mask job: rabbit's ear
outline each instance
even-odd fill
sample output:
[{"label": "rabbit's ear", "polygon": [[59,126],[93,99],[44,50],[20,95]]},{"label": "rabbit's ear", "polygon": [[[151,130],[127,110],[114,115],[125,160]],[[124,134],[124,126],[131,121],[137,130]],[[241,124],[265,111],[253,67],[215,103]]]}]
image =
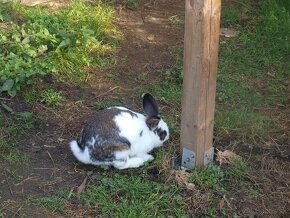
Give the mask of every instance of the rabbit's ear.
[{"label": "rabbit's ear", "polygon": [[152,117],[159,117],[159,111],[156,101],[152,95],[148,93],[146,93],[143,97],[143,107],[145,112],[148,116],[149,118]]}]

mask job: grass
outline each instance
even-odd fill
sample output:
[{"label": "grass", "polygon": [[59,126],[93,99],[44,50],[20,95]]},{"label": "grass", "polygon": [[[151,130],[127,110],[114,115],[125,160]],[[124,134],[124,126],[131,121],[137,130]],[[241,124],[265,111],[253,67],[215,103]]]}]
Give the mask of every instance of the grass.
[{"label": "grass", "polygon": [[225,176],[231,179],[233,179],[243,183],[246,182],[249,178],[250,172],[248,164],[243,160],[238,160],[240,161],[235,161],[229,164],[229,165],[225,173]]},{"label": "grass", "polygon": [[182,209],[186,205],[179,194],[174,194],[178,191],[177,187],[162,184],[142,179],[138,176],[124,176],[115,174],[112,178],[103,178],[98,186],[95,185],[89,186],[85,192],[81,194],[81,200],[83,200],[86,205],[99,205],[102,214],[105,216],[111,215],[115,217],[123,216],[128,217],[146,217],[167,216],[169,215],[177,217],[184,216],[186,215],[186,211]]},{"label": "grass", "polygon": [[222,184],[224,177],[224,171],[223,173],[219,166],[210,164],[210,165],[205,168],[201,168],[194,171],[191,176],[190,179],[193,183],[197,185],[202,189],[207,189],[219,191],[223,190]]},{"label": "grass", "polygon": [[32,105],[38,102],[40,98],[39,94],[37,90],[33,88],[30,89],[26,90],[25,90],[23,94],[24,99],[26,103]]},{"label": "grass", "polygon": [[16,149],[10,149],[9,153],[5,155],[4,155],[3,159],[9,163],[27,163],[29,160],[27,156],[18,150]]},{"label": "grass", "polygon": [[235,26],[237,25],[239,21],[239,17],[236,11],[231,8],[223,8],[222,10],[221,19],[223,26]]},{"label": "grass", "polygon": [[[28,199],[26,203],[45,208],[61,214],[73,210],[81,208],[91,216],[110,217],[187,217],[191,215],[205,217],[231,217],[248,216],[252,213],[235,207],[240,206],[239,197],[244,196],[251,200],[258,199],[263,195],[263,191],[254,180],[255,176],[252,171],[256,166],[253,167],[250,158],[240,160],[220,166],[212,164],[203,169],[199,168],[187,173],[189,177],[189,182],[195,186],[191,191],[185,184],[179,185],[167,180],[172,166],[165,168],[167,159],[170,161],[178,155],[179,143],[174,139],[179,138],[180,104],[183,72],[182,65],[182,48],[174,47],[168,50],[176,60],[171,69],[160,71],[161,83],[153,83],[147,79],[146,74],[139,75],[138,80],[147,86],[132,95],[139,95],[145,92],[152,92],[160,102],[165,103],[165,110],[161,112],[164,119],[168,122],[173,140],[167,146],[154,153],[155,160],[142,168],[138,169],[119,172],[110,168],[87,171],[78,167],[71,176],[82,174],[90,179],[85,190],[79,194],[75,192],[60,193],[56,190],[56,194],[50,197],[34,198]],[[277,123],[285,122],[275,114],[279,112],[279,107],[286,107],[288,90],[287,83],[290,70],[287,58],[289,54],[289,17],[287,10],[282,9],[272,0],[265,0],[253,5],[246,1],[247,10],[241,4],[238,8],[243,7],[241,11],[234,8],[223,10],[222,14],[223,24],[240,30],[240,34],[237,38],[221,39],[225,42],[220,45],[220,54],[217,87],[217,107],[215,121],[215,139],[219,147],[235,147],[237,151],[250,145],[259,145],[269,137],[275,137],[275,133],[281,134],[282,130],[277,127]],[[12,138],[21,132],[24,127],[15,125],[19,122],[25,122],[12,111],[7,110],[13,122],[0,115],[0,149],[4,156],[3,160],[13,162],[14,158],[10,153],[17,145],[6,138]],[[53,106],[61,104],[63,96],[57,90],[45,90],[43,96],[38,96],[37,91],[31,90],[25,93],[24,98],[27,103],[39,102],[41,97],[46,104]],[[95,103],[96,109],[102,109],[120,104],[114,99]],[[240,17],[248,15],[249,22],[241,22]],[[115,80],[116,76],[107,74],[108,79]],[[16,153],[15,160],[20,159]]]},{"label": "grass", "polygon": [[[72,208],[66,208],[66,205],[70,205],[74,203],[85,206],[89,208],[94,208],[94,213],[101,215],[104,217],[110,216],[117,217],[165,217],[169,216],[178,217],[184,217],[187,215],[186,208],[186,204],[180,193],[181,189],[180,189],[174,185],[168,185],[147,180],[141,177],[143,176],[129,175],[123,175],[115,174],[110,177],[98,177],[93,182],[97,184],[92,184],[86,187],[85,191],[79,194],[74,193],[60,192],[60,194],[51,197],[37,198],[29,198],[25,203],[44,207],[49,210],[58,211]],[[72,203],[66,204],[69,200]]]},{"label": "grass", "polygon": [[56,196],[51,196],[53,197],[46,197],[34,199],[32,198],[28,198],[26,202],[27,204],[31,204],[36,206],[40,206],[47,209],[54,211],[62,211],[64,207],[64,203],[62,199],[61,198]]},{"label": "grass", "polygon": [[223,136],[225,139],[227,135],[237,135],[243,138],[253,139],[256,137],[266,137],[271,131],[274,132],[273,129],[274,125],[270,118],[250,112],[239,110],[229,110],[227,111],[217,111],[216,118],[216,122],[215,120],[216,126],[215,131],[217,137]]},{"label": "grass", "polygon": [[[1,138],[0,145],[0,150],[1,148],[0,156],[2,159],[8,163],[27,163],[29,160],[29,158],[24,154],[18,150],[18,147],[16,143],[9,142],[14,140],[8,140],[3,138],[2,139],[0,134],[0,136],[0,140]],[[3,130],[1,127],[0,130],[4,131]]]},{"label": "grass", "polygon": [[14,112],[11,108],[7,106],[9,109],[8,114],[0,115],[0,156],[2,160],[8,163],[20,163],[24,164],[29,162],[29,158],[24,153],[19,150],[18,144],[17,137],[27,131],[31,130],[34,126],[34,120],[30,112]]},{"label": "grass", "polygon": [[100,101],[95,103],[96,108],[99,110],[105,109],[109,107],[117,106],[121,106],[121,103],[118,101],[112,100],[110,101]]},{"label": "grass", "polygon": [[0,28],[1,36],[0,41],[1,47],[0,64],[1,74],[0,85],[1,91],[8,94],[13,97],[23,84],[31,82],[33,78],[52,73],[56,77],[61,77],[58,75],[66,75],[68,79],[81,77],[85,67],[94,66],[104,67],[112,63],[112,51],[120,44],[121,35],[114,23],[114,17],[112,9],[100,3],[94,3],[94,7],[88,5],[82,2],[74,1],[67,7],[61,8],[55,11],[49,8],[41,7],[35,7],[31,8],[23,6],[17,3],[0,3],[0,22],[9,25],[9,28]]}]

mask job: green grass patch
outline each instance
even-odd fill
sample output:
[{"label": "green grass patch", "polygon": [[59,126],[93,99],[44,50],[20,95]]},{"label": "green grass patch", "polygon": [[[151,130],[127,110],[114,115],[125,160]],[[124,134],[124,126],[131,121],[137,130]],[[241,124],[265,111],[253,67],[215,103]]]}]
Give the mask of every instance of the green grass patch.
[{"label": "green grass patch", "polygon": [[232,135],[239,136],[239,138],[244,138],[253,139],[256,137],[264,137],[272,131],[273,131],[274,123],[267,117],[257,114],[245,111],[230,110],[228,111],[217,111],[215,119],[215,131],[217,136],[221,136],[226,137],[227,135],[234,136]]},{"label": "green grass patch", "polygon": [[236,11],[231,8],[222,8],[221,15],[221,19],[223,27],[224,26],[236,26],[239,22],[239,16]]},{"label": "green grass patch", "polygon": [[24,99],[26,103],[32,105],[36,103],[40,100],[39,92],[36,89],[32,88],[31,89],[25,90],[24,94],[23,95]]},{"label": "green grass patch", "polygon": [[38,206],[54,211],[62,211],[64,207],[64,203],[62,198],[56,196],[52,196],[52,197],[35,198],[28,198],[26,202],[28,204],[30,204]]},{"label": "green grass patch", "polygon": [[110,64],[112,59],[109,54],[111,54],[115,47],[119,45],[121,35],[114,23],[114,13],[112,9],[100,3],[93,6],[80,2],[76,1],[71,3],[68,7],[58,9],[57,11],[53,11],[46,7],[38,7],[30,8],[14,3],[0,3],[0,22],[8,25],[8,28],[0,28],[0,86],[1,92],[7,93],[11,96],[14,96],[23,83],[30,82],[33,77],[53,73],[54,75],[63,74],[70,76],[81,76],[85,66],[106,66]]},{"label": "green grass patch", "polygon": [[103,178],[98,185],[91,185],[80,195],[80,199],[87,205],[99,205],[101,216],[126,217],[165,217],[169,216],[178,217],[186,216],[187,212],[185,211],[186,205],[183,198],[178,192],[178,187],[171,185],[167,185],[151,181],[145,180],[138,176],[133,175],[129,176],[115,174],[112,178]]},{"label": "green grass patch", "polygon": [[249,176],[249,168],[248,164],[244,161],[242,160],[238,160],[240,161],[235,161],[229,164],[229,165],[226,171],[226,176],[236,179],[242,182],[246,181],[246,180]]},{"label": "green grass patch", "polygon": [[199,186],[200,188],[205,189],[209,189],[219,191],[223,190],[222,182],[224,178],[224,174],[221,170],[219,166],[211,164],[204,168],[199,168],[194,171],[193,172],[190,178],[190,181]]},{"label": "green grass patch", "polygon": [[4,155],[3,154],[3,159],[7,161],[9,163],[27,163],[29,160],[27,156],[18,150],[16,149],[10,149],[9,153]]},{"label": "green grass patch", "polygon": [[24,134],[26,130],[31,132],[35,125],[34,120],[30,112],[14,112],[11,108],[6,105],[8,107],[4,110],[9,110],[8,113],[3,113],[0,117],[0,159],[8,163],[27,163],[29,160],[28,156],[19,150],[17,138],[18,136]]},{"label": "green grass patch", "polygon": [[18,150],[17,145],[14,143],[12,143],[0,137],[0,157],[4,160],[9,163],[27,163],[29,160],[27,156]]},{"label": "green grass patch", "polygon": [[27,204],[39,206],[54,211],[66,211],[68,204],[70,208],[73,204],[81,205],[89,208],[93,207],[94,213],[102,217],[174,217],[187,217],[187,206],[186,199],[182,195],[182,189],[172,185],[160,183],[148,180],[141,175],[136,176],[133,172],[127,175],[113,174],[109,173],[105,176],[96,176],[95,178],[89,170],[88,176],[92,179],[93,184],[88,185],[84,191],[79,194],[75,192],[62,190],[58,191],[56,195],[49,197],[37,198],[31,197],[26,200]]},{"label": "green grass patch", "polygon": [[[250,108],[260,106],[283,104],[286,100],[285,90],[275,89],[275,87],[280,86],[287,87],[286,78],[290,77],[290,64],[287,60],[290,54],[290,44],[289,40],[290,32],[290,20],[289,11],[283,5],[282,1],[278,3],[274,0],[259,1],[259,10],[255,9],[251,15],[249,11],[249,21],[242,27],[239,37],[231,39],[220,45],[219,54],[218,87],[217,99],[222,103],[229,103],[229,105],[242,105],[247,104],[246,107]],[[225,9],[224,16],[222,19],[233,20],[237,20],[229,17],[236,17],[233,12],[228,12],[232,9]],[[263,83],[267,83],[269,81],[269,86],[275,86],[272,89],[262,86]],[[265,89],[264,93],[259,92],[260,89]],[[253,84],[253,80],[258,82]]]}]

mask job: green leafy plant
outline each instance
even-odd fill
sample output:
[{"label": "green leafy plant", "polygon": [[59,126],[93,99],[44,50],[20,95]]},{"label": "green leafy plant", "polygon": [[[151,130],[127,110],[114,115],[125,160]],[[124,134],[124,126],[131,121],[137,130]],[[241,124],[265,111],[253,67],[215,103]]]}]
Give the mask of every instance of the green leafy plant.
[{"label": "green leafy plant", "polygon": [[30,112],[16,112],[10,107],[4,103],[2,102],[1,104],[5,111],[9,112],[11,115],[15,115],[18,119],[28,122],[31,122],[33,119],[32,113]]},{"label": "green leafy plant", "polygon": [[44,91],[41,96],[42,96],[41,102],[42,102],[50,106],[56,107],[61,105],[61,104],[65,99],[61,94],[61,92],[58,92],[52,89],[47,89],[49,90]]},{"label": "green leafy plant", "polygon": [[95,65],[100,66],[104,66],[110,63],[110,57],[105,58],[103,54],[108,54],[119,44],[120,34],[113,22],[113,11],[109,8],[104,6],[100,3],[93,7],[81,2],[75,2],[71,3],[68,7],[62,8],[54,12],[42,7],[28,8],[15,3],[0,4],[0,22],[5,23],[9,23],[9,28],[0,28],[0,92],[7,93],[13,97],[20,88],[22,84],[30,82],[33,77],[40,76],[51,73],[58,74],[60,73],[70,75],[77,74],[81,74],[85,66]]}]

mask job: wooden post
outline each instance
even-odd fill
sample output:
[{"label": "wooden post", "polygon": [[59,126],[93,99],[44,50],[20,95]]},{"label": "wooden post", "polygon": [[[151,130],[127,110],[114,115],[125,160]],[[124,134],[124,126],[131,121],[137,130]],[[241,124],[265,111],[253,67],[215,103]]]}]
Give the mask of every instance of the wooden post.
[{"label": "wooden post", "polygon": [[191,169],[197,166],[204,166],[213,161],[213,132],[216,88],[218,49],[220,29],[220,22],[221,0],[186,0],[185,11],[185,26],[184,49],[184,67],[183,90],[182,106],[181,125],[182,166]]}]

